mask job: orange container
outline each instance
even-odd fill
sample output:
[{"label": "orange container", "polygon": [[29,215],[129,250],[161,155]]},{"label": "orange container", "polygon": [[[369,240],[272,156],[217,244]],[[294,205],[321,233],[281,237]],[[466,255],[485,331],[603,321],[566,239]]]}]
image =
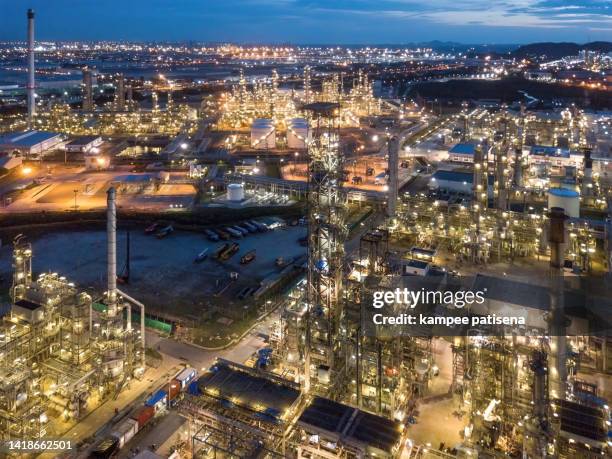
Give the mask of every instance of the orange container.
[{"label": "orange container", "polygon": [[131,418],[138,422],[138,430],[141,430],[144,425],[154,416],[155,412],[154,407],[150,406],[143,406],[137,411],[131,415]]},{"label": "orange container", "polygon": [[180,382],[176,380],[172,380],[169,384],[168,394],[169,396],[169,401],[172,401],[179,394],[181,390],[181,386]]}]

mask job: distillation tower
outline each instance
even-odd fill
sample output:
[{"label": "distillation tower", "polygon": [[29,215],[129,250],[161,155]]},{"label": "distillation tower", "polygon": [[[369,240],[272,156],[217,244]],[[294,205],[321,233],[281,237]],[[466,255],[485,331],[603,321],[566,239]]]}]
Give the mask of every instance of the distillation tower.
[{"label": "distillation tower", "polygon": [[[340,149],[337,120],[338,103],[316,103],[307,107],[312,115],[313,134],[309,149],[309,232],[307,302],[308,307],[306,323],[305,382],[306,392],[313,386],[324,393],[339,380],[339,375],[343,371],[339,364],[339,333],[342,314],[342,284],[343,278],[344,244],[347,233],[345,221],[346,205],[346,194],[342,188],[343,155]],[[315,373],[308,370],[316,367]]]}]

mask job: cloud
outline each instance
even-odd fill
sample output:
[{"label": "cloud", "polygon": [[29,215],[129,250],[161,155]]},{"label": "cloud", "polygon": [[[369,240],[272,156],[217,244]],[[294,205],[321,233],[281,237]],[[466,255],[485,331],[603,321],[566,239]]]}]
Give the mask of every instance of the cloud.
[{"label": "cloud", "polygon": [[427,3],[414,0],[359,0],[349,2],[340,0],[335,2],[320,2],[319,11],[333,12],[350,15],[367,16],[400,20],[419,18],[428,20],[434,23],[459,26],[473,24],[496,27],[558,28],[580,25],[606,29],[612,27],[612,3],[608,1],[590,0],[572,3],[565,0],[504,0],[500,1],[472,0],[434,0]]}]

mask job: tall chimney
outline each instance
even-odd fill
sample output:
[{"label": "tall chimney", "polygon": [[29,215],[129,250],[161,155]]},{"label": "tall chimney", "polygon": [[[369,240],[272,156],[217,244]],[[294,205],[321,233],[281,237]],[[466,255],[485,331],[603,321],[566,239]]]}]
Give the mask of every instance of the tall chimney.
[{"label": "tall chimney", "polygon": [[125,80],[123,74],[119,74],[117,78],[116,87],[116,105],[118,111],[125,111]]},{"label": "tall chimney", "polygon": [[398,184],[399,150],[399,139],[395,136],[388,141],[388,158],[389,180],[389,188],[387,198],[387,214],[389,218],[395,218],[398,193]]},{"label": "tall chimney", "polygon": [[117,277],[116,264],[116,190],[112,186],[107,192],[107,297],[108,315],[112,317],[116,315],[116,309],[117,287],[116,281]]},{"label": "tall chimney", "polygon": [[82,69],[83,79],[83,88],[82,107],[83,111],[93,111],[93,90],[92,71],[87,68]]},{"label": "tall chimney", "polygon": [[566,224],[567,216],[562,208],[554,207],[550,209],[549,241],[551,250],[550,265],[550,277],[551,283],[549,292],[550,300],[550,307],[548,315],[548,324],[550,340],[550,351],[548,355],[549,389],[550,399],[565,399],[567,376],[567,347],[566,330],[570,323],[564,312],[564,286],[563,269],[566,238]]},{"label": "tall chimney", "polygon": [[34,125],[35,107],[35,67],[34,44],[34,12],[32,9],[28,9],[27,13],[28,25],[28,71],[27,94],[28,116],[27,122],[29,129],[32,129]]},{"label": "tall chimney", "polygon": [[522,148],[518,146],[515,150],[514,170],[513,183],[517,187],[523,187],[524,185],[523,171],[522,156]]},{"label": "tall chimney", "polygon": [[133,89],[132,85],[128,85],[126,88],[127,95],[127,99],[128,109],[132,109],[133,103]]},{"label": "tall chimney", "polygon": [[563,267],[566,238],[566,226],[565,222],[568,218],[565,213],[564,209],[558,207],[554,207],[550,209],[549,219],[550,217],[549,237],[550,249],[551,247],[550,265],[551,269],[560,269]]},{"label": "tall chimney", "polygon": [[593,193],[592,185],[593,181],[592,176],[592,166],[593,162],[591,156],[591,148],[584,148],[583,176],[582,189],[582,196],[584,197],[591,196]]}]

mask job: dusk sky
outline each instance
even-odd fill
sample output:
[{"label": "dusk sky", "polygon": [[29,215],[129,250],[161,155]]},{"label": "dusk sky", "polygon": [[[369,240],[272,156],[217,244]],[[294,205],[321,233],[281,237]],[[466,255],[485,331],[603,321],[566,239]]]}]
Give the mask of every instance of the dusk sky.
[{"label": "dusk sky", "polygon": [[121,0],[0,0],[0,40],[24,40],[26,31],[25,12],[29,6],[37,12],[37,40],[96,40],[100,39],[177,41],[184,40],[260,43],[327,44],[351,44],[402,43],[438,40],[468,43],[521,43],[539,41],[573,41],[612,40],[612,0],[432,0],[428,1],[412,0]]}]

